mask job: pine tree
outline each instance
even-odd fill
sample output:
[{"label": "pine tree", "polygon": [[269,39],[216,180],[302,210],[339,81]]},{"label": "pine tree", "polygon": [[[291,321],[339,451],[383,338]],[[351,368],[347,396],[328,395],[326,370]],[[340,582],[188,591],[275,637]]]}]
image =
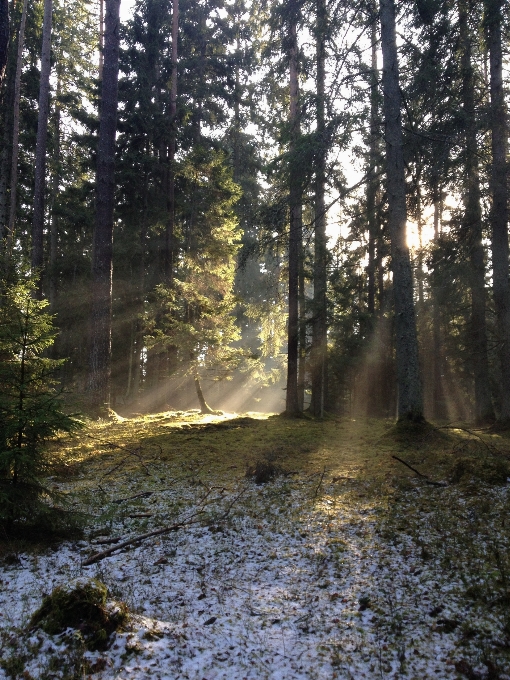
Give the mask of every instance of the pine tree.
[{"label": "pine tree", "polygon": [[102,412],[110,403],[111,343],[112,266],[115,177],[114,179],[116,126],[117,120],[120,27],[119,15],[120,0],[106,0],[106,11],[104,58],[101,101],[98,156],[96,182],[96,219],[94,237],[92,275],[92,307],[90,321],[91,343],[89,357],[89,370],[88,389],[92,407]]},{"label": "pine tree", "polygon": [[389,213],[388,221],[391,238],[393,283],[395,301],[396,353],[398,384],[398,420],[423,421],[423,408],[413,294],[412,274],[408,247],[406,243],[406,192],[401,117],[401,97],[399,85],[399,74],[396,41],[395,8],[394,0],[380,0],[381,36],[383,59],[383,79],[386,150],[386,179]]}]

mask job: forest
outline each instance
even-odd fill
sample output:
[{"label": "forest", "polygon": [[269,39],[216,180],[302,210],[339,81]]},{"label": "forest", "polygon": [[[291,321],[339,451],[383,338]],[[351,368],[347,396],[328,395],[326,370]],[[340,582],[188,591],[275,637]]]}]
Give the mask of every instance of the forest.
[{"label": "forest", "polygon": [[510,680],[510,316],[508,130],[509,1],[496,0],[0,0],[0,679],[345,679],[375,678]]}]

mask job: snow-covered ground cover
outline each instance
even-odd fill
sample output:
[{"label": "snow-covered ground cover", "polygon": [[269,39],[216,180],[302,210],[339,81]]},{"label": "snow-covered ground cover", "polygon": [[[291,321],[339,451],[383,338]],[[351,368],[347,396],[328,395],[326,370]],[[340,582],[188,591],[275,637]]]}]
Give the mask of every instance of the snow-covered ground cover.
[{"label": "snow-covered ground cover", "polygon": [[[114,505],[103,501],[105,512],[87,540],[63,543],[48,552],[14,554],[0,572],[0,620],[2,665],[0,678],[159,678],[200,680],[237,679],[428,678],[510,678],[506,663],[510,634],[510,614],[505,621],[498,597],[506,593],[505,555],[500,554],[499,573],[484,572],[483,556],[497,540],[501,554],[508,548],[498,531],[499,519],[509,510],[509,488],[490,489],[490,527],[477,522],[480,500],[463,496],[456,488],[431,488],[410,480],[389,495],[375,485],[351,473],[343,476],[297,473],[276,478],[262,485],[240,480],[228,487],[208,479],[209,489],[193,475],[170,487]],[[126,628],[116,633],[105,651],[86,651],[77,634],[52,637],[37,629],[26,629],[30,616],[54,587],[84,576],[96,578],[107,585],[111,599],[125,602],[132,615]],[[192,516],[197,509],[203,510],[200,522],[143,541],[85,567],[83,563],[92,553],[107,548],[112,537],[130,537]],[[132,478],[129,495],[135,496],[148,486],[143,470]],[[491,607],[482,591],[491,578],[501,586]],[[476,549],[462,539],[464,526],[475,528]],[[110,498],[121,498],[127,487],[109,485]]]}]

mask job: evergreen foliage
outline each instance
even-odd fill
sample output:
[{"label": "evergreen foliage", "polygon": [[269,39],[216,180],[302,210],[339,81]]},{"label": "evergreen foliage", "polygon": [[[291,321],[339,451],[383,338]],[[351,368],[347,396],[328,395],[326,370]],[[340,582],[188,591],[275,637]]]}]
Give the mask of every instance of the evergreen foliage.
[{"label": "evergreen foliage", "polygon": [[56,333],[51,315],[46,311],[47,301],[40,301],[34,298],[35,284],[31,279],[21,279],[14,283],[2,282],[0,296],[0,521],[9,525],[16,521],[34,520],[38,515],[48,511],[42,500],[49,494],[42,480],[51,467],[51,461],[44,444],[59,432],[70,432],[82,426],[80,421],[64,412],[62,400],[57,389],[56,371],[64,361],[48,358],[47,353],[53,344]]}]

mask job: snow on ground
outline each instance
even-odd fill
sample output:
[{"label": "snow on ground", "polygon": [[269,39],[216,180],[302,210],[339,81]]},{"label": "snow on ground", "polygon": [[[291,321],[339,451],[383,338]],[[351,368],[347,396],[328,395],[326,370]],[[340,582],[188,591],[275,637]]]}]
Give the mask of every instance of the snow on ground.
[{"label": "snow on ground", "polygon": [[[222,514],[239,490],[218,491],[208,509],[207,522],[146,541],[85,568],[81,563],[90,553],[90,542],[67,543],[45,554],[23,554],[0,572],[0,625],[3,659],[22,658],[20,678],[62,678],[69,643],[36,630],[20,635],[44,594],[78,576],[95,576],[108,586],[112,599],[124,601],[134,616],[127,630],[116,634],[108,651],[82,653],[79,665],[88,672],[69,677],[136,679],[242,680],[271,678],[275,680],[388,678],[441,679],[465,677],[462,664],[478,678],[489,677],[463,634],[471,619],[478,619],[476,608],[460,595],[463,584],[436,559],[425,556],[403,527],[395,541],[384,530],[384,508],[348,480],[319,484],[317,477],[295,478],[286,477],[259,486],[247,481],[245,491],[222,520]],[[139,501],[139,509],[163,515],[180,494],[189,505],[181,511],[185,516],[203,494],[203,488],[190,486],[186,489],[172,489]],[[109,536],[130,536],[151,528],[150,520],[124,517],[112,518]],[[101,536],[95,536],[96,549],[102,549]],[[0,670],[0,679],[9,677],[6,670]]]}]

